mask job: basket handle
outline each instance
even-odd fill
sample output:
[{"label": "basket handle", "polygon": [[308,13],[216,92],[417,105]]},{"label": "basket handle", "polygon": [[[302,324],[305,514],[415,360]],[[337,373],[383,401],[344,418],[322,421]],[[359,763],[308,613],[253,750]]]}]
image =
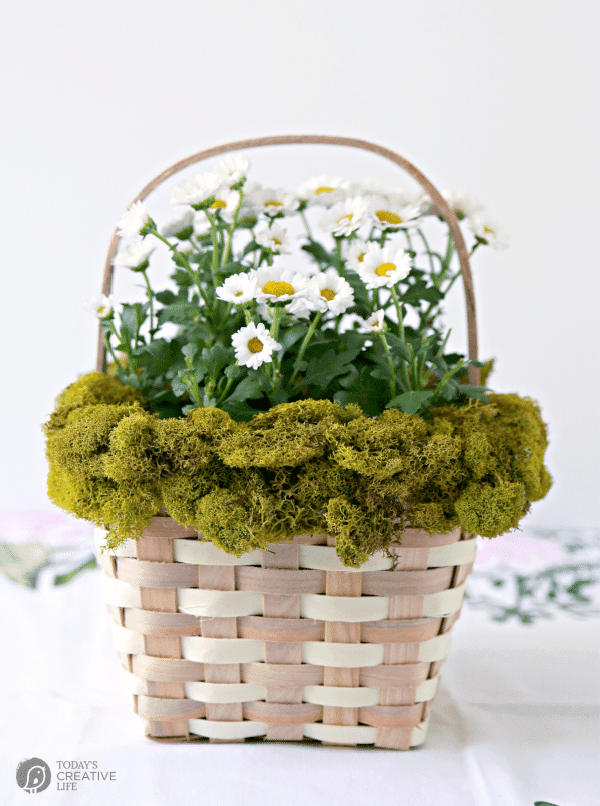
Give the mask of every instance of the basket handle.
[{"label": "basket handle", "polygon": [[[449,226],[455,242],[463,278],[467,318],[469,359],[477,361],[478,349],[475,300],[468,250],[462,234],[458,220],[450,206],[433,184],[410,162],[393,151],[365,140],[327,135],[278,135],[237,141],[213,147],[197,153],[176,163],[164,171],[144,187],[131,202],[143,201],[157,186],[176,173],[197,162],[229,152],[270,145],[311,144],[323,144],[357,148],[377,154],[389,160],[403,169],[426,191]],[[120,239],[116,228],[110,243],[105,263],[102,286],[102,293],[108,295],[111,289],[113,273],[113,260],[116,255]],[[97,359],[97,369],[102,372],[105,367],[105,345],[102,331],[99,327]],[[471,384],[479,384],[479,371],[477,367],[469,366],[469,380]]]}]

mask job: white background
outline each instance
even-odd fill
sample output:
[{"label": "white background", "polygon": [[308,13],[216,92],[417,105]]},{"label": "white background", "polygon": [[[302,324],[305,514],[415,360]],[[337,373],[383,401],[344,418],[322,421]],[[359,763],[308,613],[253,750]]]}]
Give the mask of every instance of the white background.
[{"label": "white background", "polygon": [[[2,92],[0,223],[2,234],[2,432],[0,509],[47,509],[41,423],[52,410],[55,395],[94,365],[96,323],[82,307],[99,289],[104,252],[122,210],[147,181],[177,159],[221,142],[269,134],[320,133],[362,137],[396,150],[415,163],[436,185],[475,193],[511,235],[510,251],[477,253],[474,263],[482,358],[498,358],[491,382],[497,392],[515,391],[539,400],[551,436],[548,464],[556,483],[546,500],[533,506],[528,525],[573,527],[598,526],[598,274],[598,159],[592,144],[598,136],[597,50],[598,6],[589,0],[565,4],[555,0],[451,1],[337,0],[193,2],[189,0],[4,1],[0,37]],[[358,179],[369,173],[400,183],[396,170],[355,152],[305,148],[251,153],[255,179],[291,186],[330,167]],[[448,311],[458,339],[465,330],[458,297]]]}]

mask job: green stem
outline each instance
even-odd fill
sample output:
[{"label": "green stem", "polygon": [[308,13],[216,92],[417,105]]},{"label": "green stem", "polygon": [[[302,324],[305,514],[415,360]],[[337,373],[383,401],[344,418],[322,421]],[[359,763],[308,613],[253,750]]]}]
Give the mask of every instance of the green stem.
[{"label": "green stem", "polygon": [[416,254],[414,249],[413,246],[411,237],[407,229],[404,229],[403,231],[406,239],[409,251],[414,255],[415,254]]},{"label": "green stem", "polygon": [[438,386],[435,391],[433,396],[430,401],[430,404],[432,404],[436,401],[440,394],[443,388],[451,378],[455,374],[465,365],[465,360],[461,359],[455,367],[447,371],[444,375],[440,381]]},{"label": "green stem", "polygon": [[104,335],[104,339],[106,348],[112,357],[117,366],[124,372],[125,370],[119,360],[110,343],[109,333],[105,332]]},{"label": "green stem", "polygon": [[240,193],[240,198],[234,214],[233,220],[228,232],[228,236],[226,245],[221,263],[221,267],[225,265],[229,257],[231,250],[233,233],[236,229],[238,216],[242,205],[243,199],[242,193]]},{"label": "green stem", "polygon": [[[221,403],[225,400],[230,389],[234,382],[234,378],[231,376],[228,380],[226,385],[221,395],[220,396],[216,405],[217,408],[220,407]],[[235,366],[239,366],[239,361],[235,361]]]},{"label": "green stem", "polygon": [[390,370],[390,383],[391,399],[393,399],[396,395],[395,369],[394,368],[392,357],[387,340],[383,331],[379,335],[387,358]]},{"label": "green stem", "polygon": [[300,211],[300,216],[306,230],[308,238],[312,241],[312,234],[307,220],[304,211]]},{"label": "green stem", "polygon": [[[403,322],[404,316],[404,310],[397,293],[396,289],[392,286],[390,290],[394,301],[398,318],[398,335],[409,353],[412,354],[412,351],[406,340]],[[402,358],[401,371],[402,377],[406,387],[406,391],[410,391],[411,387],[410,380],[408,372],[406,359]]]},{"label": "green stem", "polygon": [[219,283],[217,278],[219,266],[218,233],[214,216],[206,209],[205,213],[209,221],[211,227],[212,245],[213,249],[212,264],[211,268],[213,277],[214,286],[217,287]]},{"label": "green stem", "polygon": [[202,397],[198,383],[194,373],[192,360],[186,356],[185,359],[188,370],[187,374],[183,376],[184,380],[190,391],[192,397],[199,407],[202,407]]},{"label": "green stem", "polygon": [[419,228],[417,231],[423,243],[428,256],[431,270],[432,274],[435,272],[435,268],[433,258],[433,254],[431,250],[427,239],[423,231]]},{"label": "green stem", "polygon": [[[323,312],[319,311],[312,322],[300,348],[298,355],[296,359],[297,362],[301,361],[319,322]],[[290,380],[290,389],[292,388],[295,379],[298,373],[298,369],[295,369]]]},{"label": "green stem", "polygon": [[147,270],[143,270],[142,274],[145,280],[147,288],[147,294],[149,302],[150,332],[150,340],[152,341],[157,329],[154,328],[154,293],[152,290],[147,274]]},{"label": "green stem", "polygon": [[[150,234],[154,235],[158,239],[166,245],[174,255],[177,255],[179,262],[175,262],[177,266],[182,265],[185,270],[194,282],[198,289],[208,308],[210,309],[211,307],[207,298],[201,286],[199,276],[192,268],[185,254],[179,251],[176,246],[172,244],[156,230],[152,230]],[[199,250],[196,253],[201,254]]]},{"label": "green stem", "polygon": [[336,259],[338,271],[341,274],[343,271],[342,246],[342,237],[336,237]]}]

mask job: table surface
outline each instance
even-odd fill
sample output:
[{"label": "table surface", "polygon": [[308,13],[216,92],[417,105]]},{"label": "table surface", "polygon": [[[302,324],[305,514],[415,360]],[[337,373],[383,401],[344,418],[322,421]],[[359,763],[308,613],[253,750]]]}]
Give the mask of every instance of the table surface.
[{"label": "table surface", "polygon": [[[481,540],[462,615],[455,627],[449,657],[444,665],[425,746],[408,752],[277,743],[166,745],[148,741],[121,685],[109,620],[100,589],[100,571],[90,568],[91,537],[87,525],[57,513],[6,513],[0,519],[0,585],[5,613],[1,628],[4,659],[1,668],[4,725],[0,763],[0,804],[22,804],[29,796],[16,785],[16,767],[22,759],[37,757],[47,762],[53,778],[40,803],[55,804],[165,806],[190,802],[220,806],[256,805],[369,806],[378,802],[422,806],[533,806],[537,802],[566,806],[599,806],[600,670],[599,631],[600,530],[539,530],[509,534],[490,542]],[[75,791],[58,789],[58,774],[74,762],[87,762],[94,780],[78,780]]]}]

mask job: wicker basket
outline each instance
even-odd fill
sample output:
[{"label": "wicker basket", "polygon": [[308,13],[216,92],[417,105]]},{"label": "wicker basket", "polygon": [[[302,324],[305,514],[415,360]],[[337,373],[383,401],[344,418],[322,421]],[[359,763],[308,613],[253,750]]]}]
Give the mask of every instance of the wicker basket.
[{"label": "wicker basket", "polygon": [[[139,540],[129,540],[115,552],[101,552],[105,531],[96,530],[97,557],[106,577],[105,597],[114,621],[115,642],[136,713],[145,720],[147,736],[156,740],[230,742],[254,739],[321,742],[325,744],[364,745],[405,750],[423,743],[441,666],[448,652],[452,627],[459,615],[466,581],[475,557],[475,538],[458,530],[445,535],[432,535],[417,529],[406,530],[391,556],[377,555],[357,570],[343,566],[336,555],[334,540],[325,535],[297,536],[292,541],[235,558],[168,517],[157,517]],[[163,180],[195,162],[226,152],[266,145],[315,143],[356,147],[382,155],[407,171],[426,190],[449,225],[455,240],[465,287],[470,358],[477,359],[477,339],[473,290],[467,249],[455,215],[438,191],[413,165],[395,153],[365,141],[325,136],[283,136],[231,143],[202,152],[172,166],[144,188],[134,201],[142,200]],[[102,292],[111,293],[112,262],[120,240],[115,232],[107,257]],[[104,339],[99,334],[97,369],[105,367]],[[478,369],[469,367],[470,383],[478,383]]]},{"label": "wicker basket", "polygon": [[[358,571],[344,567],[337,557],[333,541],[324,535],[296,537],[290,544],[272,545],[269,551],[254,551],[238,558],[222,551],[166,517],[156,519],[141,539],[128,541],[113,554],[97,553],[105,575],[105,598],[114,621],[114,636],[128,690],[134,695],[134,711],[146,721],[146,734],[155,739],[238,741],[250,738],[299,741],[307,738],[329,744],[366,744],[404,750],[424,742],[431,704],[437,690],[440,668],[448,652],[452,627],[460,614],[465,580],[473,565],[476,541],[457,530],[447,535],[432,535],[417,529],[404,532],[401,546],[392,550],[393,558],[373,557]],[[97,547],[104,542],[105,531],[98,529]]]}]

